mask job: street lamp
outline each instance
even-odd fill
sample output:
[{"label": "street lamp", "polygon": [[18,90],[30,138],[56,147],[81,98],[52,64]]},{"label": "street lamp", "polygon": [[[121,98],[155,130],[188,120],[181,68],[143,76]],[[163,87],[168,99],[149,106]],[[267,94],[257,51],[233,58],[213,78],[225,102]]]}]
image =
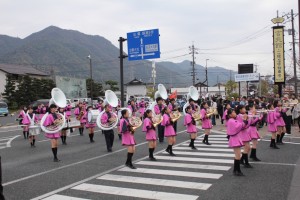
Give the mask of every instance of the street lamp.
[{"label": "street lamp", "polygon": [[91,55],[88,55],[87,58],[89,59],[90,69],[90,94],[91,102],[93,105],[93,84],[92,69],[92,60]]},{"label": "street lamp", "polygon": [[208,94],[208,74],[207,61],[210,59],[206,59],[206,79],[207,87],[206,88]]}]

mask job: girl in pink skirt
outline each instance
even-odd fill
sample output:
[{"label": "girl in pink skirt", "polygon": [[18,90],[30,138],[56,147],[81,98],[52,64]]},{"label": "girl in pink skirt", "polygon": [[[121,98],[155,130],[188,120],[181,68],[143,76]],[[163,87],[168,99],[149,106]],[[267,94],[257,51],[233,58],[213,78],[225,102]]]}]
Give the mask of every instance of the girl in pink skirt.
[{"label": "girl in pink skirt", "polygon": [[134,132],[131,131],[131,126],[129,123],[129,113],[127,109],[125,109],[121,111],[122,117],[120,120],[120,132],[122,135],[122,145],[127,146],[128,153],[127,156],[127,160],[125,164],[128,167],[132,169],[136,169],[136,168],[132,163],[132,159],[133,155],[135,152],[135,146],[136,144],[134,136]]},{"label": "girl in pink skirt", "polygon": [[191,141],[189,145],[190,148],[191,146],[191,149],[196,149],[194,150],[198,149],[194,146],[194,142],[197,136],[197,132],[196,123],[193,117],[192,116],[192,110],[191,106],[187,106],[185,110],[186,114],[187,113],[184,118],[184,126],[188,127],[187,128],[187,133],[191,135],[190,136]]},{"label": "girl in pink skirt", "polygon": [[[61,136],[62,144],[64,145],[68,144],[66,142],[66,135],[67,135],[66,133],[68,128],[66,127],[67,128],[63,128],[61,131],[60,138]],[[58,111],[59,113],[65,116],[66,122],[67,124],[68,118],[66,111],[65,113],[65,108],[59,108]]]},{"label": "girl in pink skirt", "polygon": [[91,123],[87,122],[88,116],[88,112],[93,109],[92,106],[88,106],[84,116],[83,118],[86,120],[86,127],[89,131],[89,133],[90,143],[94,143],[95,141],[93,140],[94,136],[94,132],[96,125],[96,123]]},{"label": "girl in pink skirt", "polygon": [[84,127],[86,123],[86,118],[84,118],[86,112],[85,107],[82,102],[79,102],[77,107],[76,107],[74,111],[74,115],[76,116],[76,119],[80,121],[79,133],[82,137],[83,135]]},{"label": "girl in pink skirt", "polygon": [[241,147],[244,145],[242,139],[240,138],[240,134],[242,130],[247,124],[248,123],[246,114],[243,116],[242,123],[240,120],[236,120],[236,113],[233,109],[229,109],[227,113],[227,134],[229,137],[229,147],[232,148],[233,148],[235,156],[234,163],[234,169],[233,171],[234,175],[238,176],[242,176],[244,175],[241,171],[240,166],[240,162],[241,156],[240,158],[241,152]]},{"label": "girl in pink skirt", "polygon": [[163,127],[164,125],[164,136],[167,137],[168,141],[168,146],[166,150],[171,156],[177,156],[173,153],[172,148],[172,147],[176,142],[176,133],[173,126],[173,122],[171,121],[170,114],[170,110],[167,106],[165,107],[164,107],[162,111],[163,115],[163,120],[161,124]]},{"label": "girl in pink skirt", "polygon": [[[56,133],[46,133],[46,135],[45,136],[50,139],[51,139],[51,144],[52,150],[54,157],[54,162],[58,162],[60,161],[57,157],[58,139],[59,137],[60,139],[60,133],[58,132]],[[57,106],[55,104],[51,104],[49,110],[50,108],[50,112],[49,114],[45,120],[43,126],[47,127],[48,126],[53,125],[56,119],[58,119],[58,117],[56,113],[57,109]]]},{"label": "girl in pink skirt", "polygon": [[[248,158],[248,154],[250,151],[250,145],[251,137],[249,133],[250,120],[248,120],[248,122],[246,126],[244,126],[239,135],[244,144],[244,148],[241,159],[241,164],[242,164],[247,168],[252,168],[252,167],[249,163]],[[246,109],[245,106],[241,105],[240,105],[236,108],[236,112],[237,116],[236,119],[241,123],[246,119],[248,119],[248,117],[246,113]]]},{"label": "girl in pink skirt", "polygon": [[278,132],[278,127],[276,123],[276,121],[281,115],[280,113],[275,111],[274,108],[273,104],[270,103],[267,108],[268,108],[269,111],[267,115],[268,131],[272,133],[271,141],[270,146],[271,148],[275,149],[279,149],[276,144],[275,142],[276,136],[277,130]]},{"label": "girl in pink skirt", "polygon": [[231,110],[231,107],[229,103],[225,104],[225,109],[223,114],[222,119],[225,123],[225,127],[226,126],[227,118],[227,113],[230,108]]},{"label": "girl in pink skirt", "polygon": [[29,139],[31,147],[35,147],[36,133],[32,128],[32,126],[33,126],[39,122],[38,117],[35,116],[37,115],[33,113],[33,109],[30,105],[30,107],[28,107],[28,111],[27,115],[29,122],[30,120],[29,131]]},{"label": "girl in pink skirt", "polygon": [[201,105],[201,109],[200,114],[201,112],[202,125],[202,129],[204,129],[204,131],[205,135],[203,140],[202,142],[207,145],[211,145],[208,140],[208,137],[212,128],[211,119],[210,121],[210,116],[208,116],[208,114],[207,110],[209,106],[208,106],[207,102],[203,102]]},{"label": "girl in pink skirt", "polygon": [[[252,119],[250,123],[249,130],[250,136],[252,140],[252,147],[250,157],[253,161],[260,161],[260,159],[258,159],[256,154],[257,150],[257,147],[258,139],[260,139],[260,137],[259,133],[257,129],[257,124],[262,120],[263,116],[263,115],[258,116],[260,117],[252,117]],[[249,104],[249,117],[251,116],[255,116],[256,114],[256,108],[254,104]]]},{"label": "girl in pink skirt", "polygon": [[141,102],[139,102],[138,107],[139,105],[139,110],[141,118],[142,120],[142,116],[143,118],[145,111],[145,107],[146,105],[143,97],[141,100]]},{"label": "girl in pink skirt", "polygon": [[157,139],[155,127],[153,126],[152,115],[152,111],[148,109],[144,113],[143,129],[141,130],[144,132],[146,132],[146,140],[148,141],[149,151],[149,159],[152,161],[156,161],[156,159],[153,155],[153,153],[156,147],[156,141]]},{"label": "girl in pink skirt", "polygon": [[29,126],[30,122],[27,116],[27,114],[28,110],[26,106],[23,106],[21,109],[20,113],[18,117],[18,118],[22,119],[20,120],[20,124],[23,128],[23,133],[24,139],[28,139],[29,135]]},{"label": "girl in pink skirt", "polygon": [[283,144],[282,140],[286,132],[286,128],[285,127],[286,125],[282,116],[282,112],[283,113],[287,112],[287,109],[283,109],[282,107],[282,103],[280,101],[276,100],[275,99],[273,106],[274,104],[275,111],[279,114],[280,114],[278,118],[276,119],[277,129],[276,143],[279,144]]}]

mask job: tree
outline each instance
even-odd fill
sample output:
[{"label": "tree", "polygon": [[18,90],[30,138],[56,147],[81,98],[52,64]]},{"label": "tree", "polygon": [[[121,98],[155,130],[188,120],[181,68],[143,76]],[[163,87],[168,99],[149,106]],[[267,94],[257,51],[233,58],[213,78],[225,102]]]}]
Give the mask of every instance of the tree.
[{"label": "tree", "polygon": [[238,86],[237,83],[231,80],[227,81],[226,85],[225,83],[226,93],[227,95],[231,94]]},{"label": "tree", "polygon": [[[105,96],[104,95],[104,93],[102,84],[94,81],[93,79],[92,81],[93,93],[93,97]],[[86,79],[86,85],[87,89],[88,97],[91,97],[90,92],[91,79]]]},{"label": "tree", "polygon": [[32,89],[32,80],[29,76],[25,76],[21,78],[20,79],[18,82],[18,89],[15,96],[17,102],[19,106],[22,105],[28,105],[34,100],[33,96],[34,92]]},{"label": "tree", "polygon": [[15,82],[12,75],[11,74],[7,74],[6,77],[6,83],[4,93],[1,95],[4,95],[8,101],[8,105],[11,107],[15,107],[16,106],[12,106],[16,103],[16,99],[14,97],[16,90]]},{"label": "tree", "polygon": [[118,82],[113,80],[109,80],[105,82],[105,84],[110,86],[110,90],[115,91],[119,90],[118,83]]}]

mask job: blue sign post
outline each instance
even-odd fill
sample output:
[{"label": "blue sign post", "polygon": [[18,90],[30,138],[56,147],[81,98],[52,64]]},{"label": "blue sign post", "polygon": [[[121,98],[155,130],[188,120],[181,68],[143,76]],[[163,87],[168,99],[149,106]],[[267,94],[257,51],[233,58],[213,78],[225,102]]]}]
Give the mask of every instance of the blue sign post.
[{"label": "blue sign post", "polygon": [[156,58],[160,58],[160,52],[159,35],[159,31],[158,29],[154,29],[152,30],[147,30],[135,32],[127,33],[128,53],[128,61],[139,60],[152,59]]}]

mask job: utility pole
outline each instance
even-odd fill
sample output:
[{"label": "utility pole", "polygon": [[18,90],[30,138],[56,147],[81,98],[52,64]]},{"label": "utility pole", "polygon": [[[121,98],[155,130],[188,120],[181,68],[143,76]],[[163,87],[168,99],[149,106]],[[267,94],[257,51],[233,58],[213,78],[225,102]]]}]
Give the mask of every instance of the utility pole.
[{"label": "utility pole", "polygon": [[124,37],[119,37],[119,41],[120,53],[119,59],[120,57],[120,80],[121,96],[121,107],[124,107],[124,77],[123,66],[123,62],[124,58],[128,57],[125,54],[124,56],[123,49],[123,42],[127,40],[128,39],[122,38]]},{"label": "utility pole", "polygon": [[295,95],[297,99],[298,97],[298,89],[297,84],[298,86],[297,72],[297,68],[296,64],[297,64],[296,60],[296,56],[295,41],[295,37],[294,20],[294,16],[293,9],[291,10],[291,14],[292,30],[292,37],[293,53],[293,57],[294,71],[294,75],[295,87],[294,85],[295,91]]},{"label": "utility pole", "polygon": [[91,55],[87,56],[88,60],[89,58],[90,72],[90,94],[91,102],[93,105],[93,84],[92,69],[92,62]]},{"label": "utility pole", "polygon": [[156,76],[156,71],[155,67],[156,69],[155,62],[156,61],[152,61],[152,72],[153,86],[153,92],[155,90],[155,86]]},{"label": "utility pole", "polygon": [[193,87],[195,84],[195,54],[197,54],[199,53],[195,50],[197,50],[194,46],[194,44],[191,44],[193,45],[189,47],[190,52],[191,50],[190,54],[192,54],[192,63],[191,61],[192,69],[192,77]]},{"label": "utility pole", "polygon": [[206,76],[206,85],[207,83],[206,91],[208,94],[208,74],[207,61],[210,59],[206,59],[206,70],[205,68]]}]

